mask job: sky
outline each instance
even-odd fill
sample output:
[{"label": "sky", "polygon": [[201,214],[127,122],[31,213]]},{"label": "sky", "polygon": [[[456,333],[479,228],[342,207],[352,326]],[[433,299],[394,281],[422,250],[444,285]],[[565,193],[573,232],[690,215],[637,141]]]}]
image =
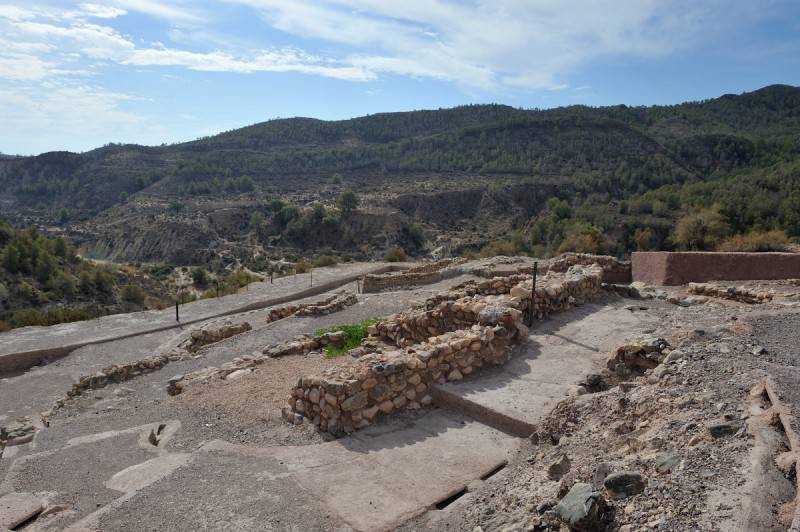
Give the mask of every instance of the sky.
[{"label": "sky", "polygon": [[527,108],[546,108],[565,105],[644,105],[677,103],[754,90],[773,83],[800,85],[800,3],[796,0],[345,0],[178,0],[0,1],[0,153],[33,154],[56,150],[86,151],[114,141],[152,145],[185,141],[269,119],[302,116],[333,120],[375,113],[449,107],[471,103],[500,103]]}]

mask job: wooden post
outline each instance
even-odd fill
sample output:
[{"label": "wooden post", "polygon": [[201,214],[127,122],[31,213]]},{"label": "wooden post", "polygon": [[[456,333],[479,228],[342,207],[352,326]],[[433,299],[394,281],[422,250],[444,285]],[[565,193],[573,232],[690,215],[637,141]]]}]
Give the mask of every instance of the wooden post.
[{"label": "wooden post", "polygon": [[535,261],[533,266],[532,283],[531,296],[529,320],[529,326],[532,326],[535,318],[536,311],[535,307],[536,301],[536,288],[538,265],[538,261]]},{"label": "wooden post", "polygon": [[309,271],[310,275],[310,286],[313,287],[313,269],[312,267]]},{"label": "wooden post", "polygon": [[176,298],[175,304],[175,308],[176,322],[179,322],[179,303],[177,299]]}]

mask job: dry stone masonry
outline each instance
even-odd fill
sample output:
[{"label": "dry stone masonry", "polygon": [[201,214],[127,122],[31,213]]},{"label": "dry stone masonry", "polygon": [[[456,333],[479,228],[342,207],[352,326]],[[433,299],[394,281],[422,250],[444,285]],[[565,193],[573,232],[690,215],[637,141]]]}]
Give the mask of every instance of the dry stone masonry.
[{"label": "dry stone masonry", "polygon": [[[527,274],[509,277],[500,277],[477,283],[468,283],[426,302],[424,307],[394,315],[371,327],[367,344],[378,341],[395,347],[368,354],[348,364],[329,369],[321,374],[301,378],[291,393],[289,404],[283,410],[283,418],[294,423],[302,423],[305,419],[332,435],[341,435],[369,425],[375,418],[404,408],[415,409],[432,401],[428,391],[433,384],[458,380],[487,364],[500,365],[506,362],[510,345],[527,336],[528,329],[524,322],[531,300],[532,277]],[[539,279],[536,292],[535,314],[539,319],[581,303],[597,294],[601,288],[603,271],[599,265],[570,267],[565,273],[550,272]]]},{"label": "dry stone masonry", "polygon": [[759,292],[743,287],[725,287],[714,284],[700,283],[690,283],[688,289],[689,292],[697,295],[727,299],[749,304],[761,304],[771,301],[773,296],[767,292]]},{"label": "dry stone masonry", "polygon": [[342,290],[322,300],[307,304],[290,304],[278,307],[272,308],[267,319],[267,323],[293,316],[309,316],[324,315],[336,312],[357,303],[357,298],[355,294],[346,290]]},{"label": "dry stone masonry", "polygon": [[466,259],[449,259],[423,264],[406,270],[366,275],[363,279],[363,292],[369,293],[392,289],[430,284],[458,275],[460,271],[454,267],[464,263]]}]

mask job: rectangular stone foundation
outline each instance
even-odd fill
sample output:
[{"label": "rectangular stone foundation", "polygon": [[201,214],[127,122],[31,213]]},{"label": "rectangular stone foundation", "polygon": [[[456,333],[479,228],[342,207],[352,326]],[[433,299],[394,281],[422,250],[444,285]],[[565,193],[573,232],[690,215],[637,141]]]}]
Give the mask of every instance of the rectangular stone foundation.
[{"label": "rectangular stone foundation", "polygon": [[653,285],[672,286],[698,282],[736,280],[767,280],[800,278],[800,254],[792,253],[746,253],[724,252],[633,252],[632,257],[632,272],[633,280]]}]

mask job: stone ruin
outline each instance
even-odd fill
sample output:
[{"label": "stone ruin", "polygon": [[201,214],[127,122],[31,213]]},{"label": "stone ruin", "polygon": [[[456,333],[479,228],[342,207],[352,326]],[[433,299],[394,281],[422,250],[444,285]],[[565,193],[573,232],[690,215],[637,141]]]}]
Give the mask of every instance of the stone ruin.
[{"label": "stone ruin", "polygon": [[355,294],[346,290],[342,290],[322,300],[311,303],[301,304],[289,304],[277,307],[271,308],[267,320],[268,323],[292,316],[311,316],[324,315],[336,312],[357,303],[357,298]]},{"label": "stone ruin", "polygon": [[362,292],[367,293],[378,292],[403,287],[430,284],[458,275],[460,271],[454,267],[464,263],[467,259],[459,258],[455,259],[449,258],[430,263],[426,263],[406,270],[395,271],[379,274],[370,274],[363,277],[362,282]]},{"label": "stone ruin", "polygon": [[692,294],[731,300],[749,304],[762,304],[771,301],[774,296],[768,292],[761,292],[749,289],[743,286],[735,287],[727,287],[709,283],[689,283],[688,291]]},{"label": "stone ruin", "polygon": [[[337,436],[368,426],[378,417],[402,409],[416,409],[433,401],[428,390],[433,385],[457,380],[485,365],[501,365],[507,361],[510,346],[528,334],[525,318],[530,311],[532,279],[530,275],[521,274],[465,284],[430,300],[423,307],[394,315],[372,326],[365,344],[383,344],[391,346],[365,355],[348,364],[331,368],[320,374],[302,377],[291,392],[289,403],[281,412],[285,420],[298,424],[309,421],[324,431]],[[599,292],[602,284],[603,270],[598,264],[587,266],[575,265],[563,273],[551,272],[540,277],[537,283],[534,313],[540,319],[588,300]]]}]

